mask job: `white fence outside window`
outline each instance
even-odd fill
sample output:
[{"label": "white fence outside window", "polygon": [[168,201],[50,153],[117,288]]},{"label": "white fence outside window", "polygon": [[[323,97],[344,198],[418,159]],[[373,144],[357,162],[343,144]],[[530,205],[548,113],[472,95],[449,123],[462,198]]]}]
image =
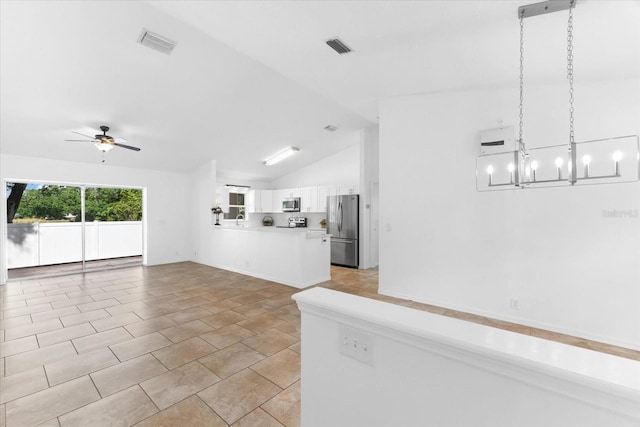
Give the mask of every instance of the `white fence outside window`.
[{"label": "white fence outside window", "polygon": [[[7,224],[7,265],[8,269],[57,264],[82,261],[82,223],[51,223]],[[142,223],[138,221],[98,222],[86,222],[86,240],[85,253],[86,261],[142,255]]]}]

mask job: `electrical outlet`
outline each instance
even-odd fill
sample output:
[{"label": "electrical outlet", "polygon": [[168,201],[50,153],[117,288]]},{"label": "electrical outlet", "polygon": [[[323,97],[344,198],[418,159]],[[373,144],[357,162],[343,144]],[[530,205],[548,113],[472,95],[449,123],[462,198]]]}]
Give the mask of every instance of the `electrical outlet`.
[{"label": "electrical outlet", "polygon": [[366,364],[373,366],[374,364],[374,338],[371,334],[344,325],[340,325],[339,330],[339,347],[340,353]]},{"label": "electrical outlet", "polygon": [[511,298],[510,301],[510,308],[514,310],[519,310],[520,306],[519,305],[519,300],[516,298]]}]

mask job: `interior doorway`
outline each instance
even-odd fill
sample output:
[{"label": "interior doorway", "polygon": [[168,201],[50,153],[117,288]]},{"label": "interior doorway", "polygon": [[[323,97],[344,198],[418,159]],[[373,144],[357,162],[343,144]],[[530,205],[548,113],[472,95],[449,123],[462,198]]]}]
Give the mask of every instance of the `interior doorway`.
[{"label": "interior doorway", "polygon": [[6,251],[7,279],[12,280],[59,275],[136,265],[141,265],[143,261],[143,190],[138,188],[107,187],[11,181],[5,183],[7,202],[7,238],[5,243]]}]

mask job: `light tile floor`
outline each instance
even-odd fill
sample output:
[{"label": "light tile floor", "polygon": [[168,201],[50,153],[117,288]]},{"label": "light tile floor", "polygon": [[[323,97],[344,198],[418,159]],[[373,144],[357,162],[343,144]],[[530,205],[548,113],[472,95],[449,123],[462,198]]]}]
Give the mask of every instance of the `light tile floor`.
[{"label": "light tile floor", "polygon": [[[137,267],[48,278],[16,281],[0,287],[0,426],[102,426],[125,425],[154,426],[299,426],[300,390],[300,314],[291,297],[298,289],[189,262],[151,267]],[[360,270],[332,267],[332,280],[321,286],[359,295],[638,360],[640,352],[537,329],[377,294],[378,270]]]}]

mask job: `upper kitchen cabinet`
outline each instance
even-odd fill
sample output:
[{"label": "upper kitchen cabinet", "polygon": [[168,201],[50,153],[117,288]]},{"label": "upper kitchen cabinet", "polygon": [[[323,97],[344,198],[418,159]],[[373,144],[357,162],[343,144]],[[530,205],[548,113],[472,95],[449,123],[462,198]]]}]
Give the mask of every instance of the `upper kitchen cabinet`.
[{"label": "upper kitchen cabinet", "polygon": [[272,200],[273,190],[257,190],[249,190],[247,197],[247,211],[250,213],[271,213],[275,211]]},{"label": "upper kitchen cabinet", "polygon": [[301,197],[301,189],[299,188],[293,188],[289,189],[275,190],[281,192],[280,194],[282,199],[287,198]]},{"label": "upper kitchen cabinet", "polygon": [[325,209],[321,209],[319,203],[318,191],[318,187],[305,187],[300,189],[301,205],[301,212],[309,213],[312,212],[321,212]]},{"label": "upper kitchen cabinet", "polygon": [[261,194],[261,208],[260,212],[265,213],[272,213],[276,211],[276,207],[273,202],[273,190],[260,190]]},{"label": "upper kitchen cabinet", "polygon": [[357,185],[332,185],[328,186],[313,187],[310,189],[302,189],[303,197],[301,201],[304,207],[306,202],[304,201],[305,190],[308,191],[309,204],[310,210],[308,211],[304,210],[304,212],[326,212],[327,208],[327,196],[358,194],[359,189]]},{"label": "upper kitchen cabinet", "polygon": [[273,212],[281,212],[282,210],[282,202],[285,198],[290,197],[286,194],[287,190],[280,189],[278,190],[272,190],[272,202]]},{"label": "upper kitchen cabinet", "polygon": [[261,197],[260,190],[251,190],[247,193],[246,200],[246,209],[248,213],[262,212],[259,210],[261,202]]},{"label": "upper kitchen cabinet", "polygon": [[349,195],[358,194],[359,192],[359,187],[356,183],[352,185],[341,185],[337,187],[337,195]]},{"label": "upper kitchen cabinet", "polygon": [[358,185],[333,185],[331,186],[294,188],[271,190],[251,190],[248,195],[247,208],[249,213],[276,213],[282,211],[282,201],[288,198],[295,198],[299,197],[301,205],[300,213],[318,213],[326,211],[326,202],[328,196],[358,194]]},{"label": "upper kitchen cabinet", "polygon": [[330,187],[324,186],[322,186],[317,188],[318,195],[317,199],[318,207],[318,211],[316,212],[326,212],[327,210],[327,197],[333,194],[330,194]]},{"label": "upper kitchen cabinet", "polygon": [[225,212],[229,212],[229,190],[227,186],[221,185],[216,185],[216,206],[218,206]]}]

